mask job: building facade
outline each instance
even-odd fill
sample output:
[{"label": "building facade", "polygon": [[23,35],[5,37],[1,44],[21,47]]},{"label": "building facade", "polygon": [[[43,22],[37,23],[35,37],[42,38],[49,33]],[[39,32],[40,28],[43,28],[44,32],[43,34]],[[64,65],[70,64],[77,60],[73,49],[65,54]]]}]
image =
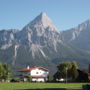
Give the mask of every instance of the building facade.
[{"label": "building facade", "polygon": [[26,78],[30,76],[33,82],[44,82],[48,80],[48,78],[49,70],[45,68],[41,67],[31,67],[30,69],[29,65],[27,68],[24,68],[18,71],[21,73],[21,76],[24,81],[26,81],[28,80],[28,78]]}]

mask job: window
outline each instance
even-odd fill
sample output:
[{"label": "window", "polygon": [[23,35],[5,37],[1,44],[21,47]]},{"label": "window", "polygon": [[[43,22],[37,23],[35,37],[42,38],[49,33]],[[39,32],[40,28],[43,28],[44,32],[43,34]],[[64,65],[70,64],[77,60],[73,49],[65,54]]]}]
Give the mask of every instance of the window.
[{"label": "window", "polygon": [[38,74],[38,72],[35,73]]}]

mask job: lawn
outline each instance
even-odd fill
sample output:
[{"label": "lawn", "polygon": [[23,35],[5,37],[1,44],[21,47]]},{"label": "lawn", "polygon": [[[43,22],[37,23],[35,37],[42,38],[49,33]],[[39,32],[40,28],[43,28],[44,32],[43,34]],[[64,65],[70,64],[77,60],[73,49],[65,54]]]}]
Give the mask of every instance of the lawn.
[{"label": "lawn", "polygon": [[[82,85],[84,85],[88,83],[67,83],[69,84],[63,83],[0,83],[0,90],[66,90],[62,88],[71,89],[83,88],[82,87]],[[89,82],[88,85],[89,84],[90,84]]]}]

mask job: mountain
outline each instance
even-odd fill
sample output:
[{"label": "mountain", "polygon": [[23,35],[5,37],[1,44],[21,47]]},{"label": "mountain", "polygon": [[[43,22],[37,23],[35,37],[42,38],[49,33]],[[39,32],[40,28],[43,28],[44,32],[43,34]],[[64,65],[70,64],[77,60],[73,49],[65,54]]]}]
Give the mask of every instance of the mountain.
[{"label": "mountain", "polygon": [[57,64],[62,61],[75,60],[77,61],[80,67],[87,67],[88,62],[89,64],[90,53],[76,48],[71,45],[63,40],[62,33],[58,31],[58,30],[54,25],[50,19],[45,13],[41,13],[40,15],[35,18],[35,19],[25,26],[24,27],[22,30],[4,30],[0,31],[0,60],[9,64],[16,70],[28,66],[26,65],[34,66],[38,66],[45,67],[49,69],[51,73],[55,73]]},{"label": "mountain", "polygon": [[89,19],[86,21],[74,28],[67,30],[63,32],[62,31],[62,35],[66,41],[70,43],[78,48],[88,51],[90,51],[90,39],[89,41],[90,35],[90,19]]}]

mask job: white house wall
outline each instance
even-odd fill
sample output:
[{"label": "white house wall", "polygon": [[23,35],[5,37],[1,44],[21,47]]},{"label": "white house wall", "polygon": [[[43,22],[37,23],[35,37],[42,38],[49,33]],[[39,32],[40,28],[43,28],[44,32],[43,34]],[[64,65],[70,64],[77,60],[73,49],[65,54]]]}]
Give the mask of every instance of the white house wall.
[{"label": "white house wall", "polygon": [[47,77],[48,73],[48,72],[38,69],[33,70],[31,72],[31,76],[42,76]]}]

